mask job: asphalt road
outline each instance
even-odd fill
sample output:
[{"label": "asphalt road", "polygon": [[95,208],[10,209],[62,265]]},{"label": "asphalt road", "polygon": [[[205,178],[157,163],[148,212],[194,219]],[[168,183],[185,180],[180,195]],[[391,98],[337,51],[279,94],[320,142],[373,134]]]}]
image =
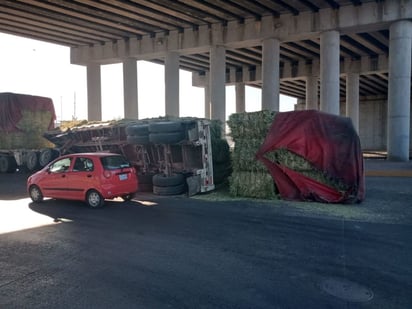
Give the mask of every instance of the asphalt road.
[{"label": "asphalt road", "polygon": [[263,201],[176,197],[168,198],[149,195],[139,195],[131,202],[109,201],[104,209],[90,209],[80,202],[48,200],[40,204],[31,204],[25,192],[25,175],[13,174],[0,174],[0,308],[386,308],[412,308],[412,211],[412,178],[367,178],[367,201],[358,205],[332,205],[275,201]]}]

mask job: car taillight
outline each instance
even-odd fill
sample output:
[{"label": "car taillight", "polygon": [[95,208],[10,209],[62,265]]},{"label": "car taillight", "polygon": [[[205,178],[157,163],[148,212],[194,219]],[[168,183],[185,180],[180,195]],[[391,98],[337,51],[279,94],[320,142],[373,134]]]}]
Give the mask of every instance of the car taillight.
[{"label": "car taillight", "polygon": [[112,174],[111,173],[110,171],[105,170],[103,174],[105,178],[110,178]]}]

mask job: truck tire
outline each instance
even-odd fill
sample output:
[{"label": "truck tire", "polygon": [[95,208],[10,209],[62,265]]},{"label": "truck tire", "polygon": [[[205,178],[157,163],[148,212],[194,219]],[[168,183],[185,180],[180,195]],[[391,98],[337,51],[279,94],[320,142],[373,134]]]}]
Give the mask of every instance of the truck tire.
[{"label": "truck tire", "polygon": [[184,193],[186,188],[184,183],[182,183],[182,184],[174,186],[163,187],[157,186],[153,186],[153,193],[157,195],[178,195]]},{"label": "truck tire", "polygon": [[154,144],[176,144],[183,141],[185,139],[185,135],[183,131],[178,132],[158,133],[150,133],[149,136],[149,141]]},{"label": "truck tire", "polygon": [[9,173],[14,172],[17,166],[14,157],[5,155],[1,155],[0,158],[0,173]]},{"label": "truck tire", "polygon": [[142,145],[146,145],[149,144],[149,136],[147,135],[142,136],[134,135],[128,135],[127,138],[127,142],[130,144]]},{"label": "truck tire", "polygon": [[183,123],[180,121],[161,121],[157,122],[153,122],[149,124],[149,132],[152,133],[158,133],[177,132],[182,132],[184,128],[183,127]]},{"label": "truck tire", "polygon": [[57,158],[58,154],[56,150],[49,148],[45,148],[40,151],[39,158],[39,163],[40,167],[44,167],[45,166],[54,159]]},{"label": "truck tire", "polygon": [[29,151],[26,158],[26,166],[29,171],[34,171],[38,169],[40,167],[39,162],[38,156],[38,152],[34,151]]},{"label": "truck tire", "polygon": [[154,174],[152,181],[153,181],[153,185],[159,187],[163,187],[176,186],[181,184],[184,183],[185,178],[183,174],[173,174],[170,176],[166,176],[162,174],[156,174],[155,176]]},{"label": "truck tire", "polygon": [[135,125],[130,125],[126,127],[126,133],[127,135],[140,136],[144,136],[149,134],[149,125],[147,124],[133,124]]}]

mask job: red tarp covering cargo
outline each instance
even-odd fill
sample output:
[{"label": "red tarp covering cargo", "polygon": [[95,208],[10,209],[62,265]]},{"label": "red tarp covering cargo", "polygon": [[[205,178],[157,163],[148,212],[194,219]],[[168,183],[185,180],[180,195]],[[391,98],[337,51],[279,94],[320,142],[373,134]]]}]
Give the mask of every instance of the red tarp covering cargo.
[{"label": "red tarp covering cargo", "polygon": [[[316,201],[330,203],[355,203],[360,202],[364,199],[365,193],[363,160],[359,138],[354,128],[350,118],[342,117],[311,110],[277,113],[264,142],[256,155],[268,168],[276,184],[282,199],[291,200]],[[312,179],[276,162],[271,161],[264,155],[282,147],[304,158],[316,168],[334,179],[338,179],[346,184],[348,188],[345,192],[341,192],[331,187]]]},{"label": "red tarp covering cargo", "polygon": [[49,111],[51,114],[51,120],[49,126],[50,130],[54,128],[54,122],[56,118],[53,102],[50,98],[29,95],[9,93],[0,93],[0,131],[4,131],[9,132],[19,131],[19,128],[17,126],[22,117],[22,110],[39,111]]}]

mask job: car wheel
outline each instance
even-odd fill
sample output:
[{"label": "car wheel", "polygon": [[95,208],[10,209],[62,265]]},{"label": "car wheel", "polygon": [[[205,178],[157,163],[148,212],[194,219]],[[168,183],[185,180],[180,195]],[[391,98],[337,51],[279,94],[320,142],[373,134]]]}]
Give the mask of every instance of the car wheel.
[{"label": "car wheel", "polygon": [[86,202],[90,208],[99,208],[103,206],[104,204],[104,200],[100,193],[98,191],[94,190],[89,190],[86,195]]},{"label": "car wheel", "polygon": [[36,203],[39,202],[43,201],[43,195],[39,187],[35,185],[32,185],[29,189],[29,194],[32,201]]},{"label": "car wheel", "polygon": [[129,195],[123,195],[122,198],[125,202],[128,201],[130,201],[133,197],[133,195],[131,194],[127,194]]}]

